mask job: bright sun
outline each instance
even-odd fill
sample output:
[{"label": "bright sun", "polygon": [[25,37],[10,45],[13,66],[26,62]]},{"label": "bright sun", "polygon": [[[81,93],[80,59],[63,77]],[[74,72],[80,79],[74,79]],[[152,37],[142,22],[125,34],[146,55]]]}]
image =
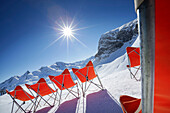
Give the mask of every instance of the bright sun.
[{"label": "bright sun", "polygon": [[73,35],[72,33],[72,29],[68,27],[65,27],[64,29],[63,27],[63,31],[62,29],[64,36],[69,37]]},{"label": "bright sun", "polygon": [[67,48],[70,48],[68,47],[69,45],[69,40],[73,41],[74,40],[75,40],[85,47],[88,48],[85,44],[75,37],[76,36],[73,36],[77,34],[75,32],[81,29],[86,29],[84,28],[78,28],[80,29],[74,28],[78,25],[76,24],[72,24],[74,23],[74,19],[69,23],[68,21],[64,22],[61,18],[61,24],[58,24],[56,21],[56,24],[60,27],[55,27],[53,28],[57,31],[61,31],[58,33],[62,35],[59,37],[46,47],[47,48],[54,44],[56,42],[60,39],[62,38],[66,39],[67,43]]}]

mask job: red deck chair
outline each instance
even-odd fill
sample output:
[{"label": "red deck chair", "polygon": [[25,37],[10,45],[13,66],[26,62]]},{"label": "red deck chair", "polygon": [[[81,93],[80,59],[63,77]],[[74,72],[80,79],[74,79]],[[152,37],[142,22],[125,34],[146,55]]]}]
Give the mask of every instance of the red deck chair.
[{"label": "red deck chair", "polygon": [[[139,79],[136,77],[137,73],[140,69],[140,48],[138,47],[127,47],[126,49],[128,56],[129,61],[129,65],[127,65],[128,70],[129,68],[131,78],[135,78],[136,81],[140,81],[140,77]],[[133,67],[133,71],[132,69]]]},{"label": "red deck chair", "polygon": [[[81,82],[82,82],[82,85],[80,85],[80,83],[78,84],[81,86],[82,90],[83,94],[83,98],[85,95],[85,93],[88,89],[91,84],[91,83],[95,85],[99,88],[103,90],[103,86],[100,80],[98,75],[96,74],[95,73],[92,61],[89,61],[85,67],[80,69],[72,68],[73,73],[77,76],[76,79],[78,77]],[[96,78],[97,77],[100,84],[97,84],[93,82],[93,79]],[[87,81],[88,83],[89,81],[89,86],[86,88]],[[85,81],[85,85],[83,89],[83,84]]]},{"label": "red deck chair", "polygon": [[[14,103],[18,106],[18,108],[15,112],[15,113],[20,109],[24,112],[26,113],[27,110],[30,105],[33,104],[30,110],[28,111],[31,111],[34,105],[35,107],[36,105],[36,103],[32,100],[36,98],[35,97],[29,94],[24,90],[23,89],[21,86],[17,86],[14,90],[10,92],[7,90],[6,89],[7,95],[8,93],[13,100],[12,109],[11,108],[11,113],[13,113]],[[25,108],[27,109],[25,109],[21,106],[25,104],[25,101],[29,101],[30,99],[31,103]],[[24,102],[20,105],[16,100],[17,99],[21,101],[22,101]],[[35,112],[35,109],[34,110]]]},{"label": "red deck chair", "polygon": [[120,96],[120,101],[122,109],[124,113],[142,113],[142,108],[141,99],[139,99],[125,95],[121,95],[123,96]]},{"label": "red deck chair", "polygon": [[[61,90],[60,94],[59,103],[60,106],[62,91],[63,90],[67,89],[65,90],[69,91],[68,95],[70,93],[77,98],[79,98],[79,93],[78,84],[73,82],[72,78],[71,77],[70,73],[68,69],[65,69],[62,73],[62,74],[57,76],[53,76],[49,75],[50,80],[54,83],[55,83],[57,87]],[[77,85],[75,86],[77,86],[77,92],[72,90],[73,86]],[[78,96],[74,95],[77,94],[78,94]],[[67,94],[66,98],[68,96]],[[69,89],[70,88],[72,89]]]},{"label": "red deck chair", "polygon": [[[40,101],[41,99],[45,101],[45,103],[47,103],[50,107],[51,105],[51,107],[55,105],[55,103],[57,96],[57,90],[53,90],[46,82],[44,78],[42,78],[35,84],[31,85],[25,84],[27,88],[28,88],[33,95],[33,93],[31,91],[32,90],[39,96],[41,97]],[[54,100],[53,105],[52,105],[48,102],[50,98],[53,98]],[[42,97],[45,96],[47,95],[50,97],[46,100]],[[56,91],[56,95],[55,93]],[[39,105],[39,102],[38,103]]]}]

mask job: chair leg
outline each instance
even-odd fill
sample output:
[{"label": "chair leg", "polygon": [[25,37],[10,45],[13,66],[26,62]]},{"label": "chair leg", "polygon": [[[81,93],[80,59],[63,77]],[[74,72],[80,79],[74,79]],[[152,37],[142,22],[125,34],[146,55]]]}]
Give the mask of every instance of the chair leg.
[{"label": "chair leg", "polygon": [[[41,97],[34,110],[34,113],[38,107],[39,105],[41,107],[39,103],[40,103],[41,99]],[[32,105],[32,107],[33,107],[33,106]]]},{"label": "chair leg", "polygon": [[[38,95],[35,99],[35,104],[37,103]],[[34,106],[34,113],[35,111],[35,110],[37,106],[35,105]]]},{"label": "chair leg", "polygon": [[14,112],[17,113],[19,111],[20,107],[18,107],[18,109]]},{"label": "chair leg", "polygon": [[77,88],[78,96],[79,98],[79,90],[78,85],[77,83]]},{"label": "chair leg", "polygon": [[69,94],[70,93],[77,98],[80,98],[78,97],[68,89],[66,88],[65,88],[68,92],[69,90]]},{"label": "chair leg", "polygon": [[61,87],[61,90],[59,100],[59,105],[57,106],[60,106],[61,101],[62,89]]},{"label": "chair leg", "polygon": [[[137,67],[137,70],[134,75],[131,71],[131,73],[133,77],[133,79],[134,77],[136,81],[140,81],[140,79],[138,79],[137,80],[136,75],[140,69],[140,66],[138,69]],[[136,69],[136,68],[135,67],[135,69]]]},{"label": "chair leg", "polygon": [[140,67],[138,68],[134,68],[138,70],[136,71],[134,75],[129,67],[128,70],[129,70],[131,79],[134,78],[135,78],[136,81],[140,81],[140,79],[138,79],[137,80],[136,75],[140,69]]},{"label": "chair leg", "polygon": [[83,89],[83,82],[82,85],[82,89],[83,97],[85,97],[85,93]]},{"label": "chair leg", "polygon": [[85,85],[84,92],[86,92],[86,89],[87,81],[86,79]]},{"label": "chair leg", "polygon": [[49,104],[42,96],[38,94],[41,98],[43,100],[51,107],[53,106]]},{"label": "chair leg", "polygon": [[13,102],[11,112],[12,113],[13,113],[14,104],[14,100]]},{"label": "chair leg", "polygon": [[57,96],[57,91],[55,96],[53,105],[55,105],[55,103]]},{"label": "chair leg", "polygon": [[98,75],[97,76],[98,80],[102,88],[103,91],[104,88]]},{"label": "chair leg", "polygon": [[133,73],[132,73],[130,68],[128,68],[128,69],[130,73],[130,77],[132,80],[133,76]]},{"label": "chair leg", "polygon": [[20,106],[22,105],[20,105],[14,100],[15,103],[18,107],[17,111],[15,113],[20,109],[25,113],[27,112]]},{"label": "chair leg", "polygon": [[[67,98],[70,93],[70,92],[66,95],[65,100]],[[69,91],[72,91],[72,87],[71,90]]]},{"label": "chair leg", "polygon": [[93,84],[102,90],[103,90],[102,85],[101,87],[97,84],[91,81],[92,85]]},{"label": "chair leg", "polygon": [[[77,86],[77,92],[73,90],[73,86],[71,89],[72,90],[67,89],[69,92],[65,98],[66,99],[70,93],[77,98],[80,98],[79,97],[79,93],[78,84]],[[78,94],[78,97],[76,95],[74,94]]]},{"label": "chair leg", "polygon": [[31,111],[33,109],[33,113],[35,113],[36,109],[37,108],[32,109],[34,108],[32,107],[37,106],[33,104],[30,110]]},{"label": "chair leg", "polygon": [[[47,102],[49,101],[51,97],[50,96],[47,100]],[[44,107],[45,105],[46,103],[44,103]],[[48,96],[49,96],[49,95],[48,94]]]},{"label": "chair leg", "polygon": [[[27,110],[32,103],[31,103],[25,108],[25,112]],[[32,108],[32,106],[30,110],[31,112]],[[34,104],[33,103],[33,105],[34,105]]]},{"label": "chair leg", "polygon": [[[85,92],[87,91],[90,86],[92,82],[90,82]],[[92,79],[91,81],[93,81]]]}]

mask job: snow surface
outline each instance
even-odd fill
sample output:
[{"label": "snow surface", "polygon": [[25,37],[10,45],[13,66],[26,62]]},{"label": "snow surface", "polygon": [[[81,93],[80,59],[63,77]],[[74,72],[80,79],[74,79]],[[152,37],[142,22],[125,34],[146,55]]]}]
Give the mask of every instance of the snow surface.
[{"label": "snow surface", "polygon": [[[107,58],[108,61],[113,60],[113,61],[104,64],[98,65],[95,69],[98,74],[105,89],[104,91],[101,90],[92,84],[89,88],[86,94],[85,98],[83,98],[82,93],[80,99],[77,99],[70,94],[67,99],[64,99],[67,93],[67,91],[63,91],[62,100],[62,102],[59,108],[57,103],[54,107],[44,106],[38,107],[37,113],[48,113],[46,112],[53,113],[122,113],[121,107],[120,106],[119,99],[120,95],[128,95],[139,98],[141,97],[141,82],[139,82],[134,79],[130,79],[130,74],[126,66],[128,63],[127,54],[122,50],[121,49],[125,49],[123,46],[122,48],[111,54],[124,54],[120,56],[119,55],[113,59],[113,55],[111,55],[112,57]],[[0,111],[4,113],[10,113],[10,111],[12,107],[12,100],[9,95],[5,94],[5,95],[0,96]],[[128,46],[139,47],[139,38],[137,38],[134,42],[133,44],[127,42],[124,46]],[[28,92],[27,88],[23,85],[22,87]],[[95,77],[94,82],[98,83],[98,81]],[[53,89],[54,88],[51,83],[50,85]],[[138,72],[138,76],[140,76],[140,72]],[[43,101],[41,101],[41,105],[43,105]],[[52,103],[52,100],[50,100],[50,103]],[[26,102],[27,106],[29,102]],[[44,97],[47,98],[49,97]],[[17,108],[16,106],[15,109]]]}]

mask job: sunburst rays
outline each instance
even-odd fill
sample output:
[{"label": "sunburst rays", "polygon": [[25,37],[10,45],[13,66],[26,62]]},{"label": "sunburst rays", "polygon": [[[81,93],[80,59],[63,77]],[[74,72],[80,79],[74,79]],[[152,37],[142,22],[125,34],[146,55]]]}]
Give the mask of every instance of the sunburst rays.
[{"label": "sunburst rays", "polygon": [[77,25],[79,24],[74,24],[74,20],[73,18],[71,22],[67,21],[64,22],[62,18],[60,18],[61,22],[60,20],[60,25],[56,20],[55,25],[56,23],[55,27],[52,28],[55,30],[59,35],[60,33],[60,36],[46,47],[45,49],[49,48],[51,46],[61,39],[66,40],[67,46],[67,54],[69,50],[69,41],[71,41],[75,40],[80,44],[85,47],[89,49],[85,44],[76,37],[77,34],[75,33],[76,31],[88,28],[89,27],[77,28]]}]

